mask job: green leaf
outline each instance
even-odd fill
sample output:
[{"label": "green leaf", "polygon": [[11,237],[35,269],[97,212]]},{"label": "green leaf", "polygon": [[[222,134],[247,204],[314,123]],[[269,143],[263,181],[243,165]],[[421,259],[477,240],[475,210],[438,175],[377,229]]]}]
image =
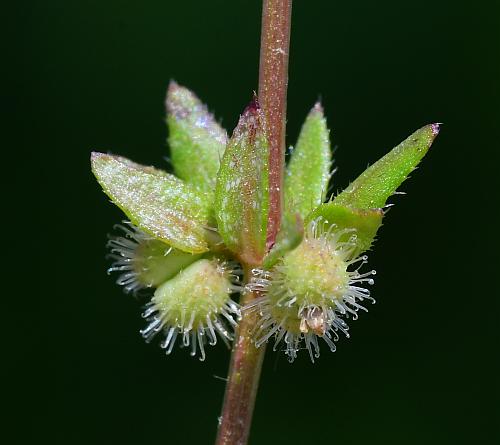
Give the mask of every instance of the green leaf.
[{"label": "green leaf", "polygon": [[217,180],[215,202],[215,211],[219,232],[228,248],[237,254],[241,261],[253,265],[260,264],[265,253],[266,241],[266,230],[268,211],[268,144],[264,125],[265,117],[258,103],[255,99],[250,104],[241,116],[238,124],[227,146],[221,165]]},{"label": "green leaf", "polygon": [[122,276],[118,277],[117,283],[123,285],[126,292],[135,292],[142,287],[157,287],[174,276],[187,266],[202,257],[202,254],[192,254],[175,249],[164,242],[149,235],[128,222],[117,224],[114,227],[120,230],[124,235],[111,235],[107,245],[110,250],[109,258],[115,260],[107,272],[122,272]]},{"label": "green leaf", "polygon": [[383,207],[389,196],[393,194],[399,186],[416,167],[420,161],[427,152],[439,131],[439,124],[430,124],[418,130],[410,136],[377,162],[368,168],[340,194],[332,201],[336,203],[349,206],[354,208],[367,209]]},{"label": "green leaf", "polygon": [[216,180],[219,165],[227,143],[227,133],[215,120],[212,114],[208,112],[206,106],[189,90],[172,81],[168,89],[166,102],[167,112],[167,122],[169,130],[169,142],[171,161],[176,175],[183,180],[200,188],[205,191],[214,192]]},{"label": "green leaf", "polygon": [[329,134],[321,105],[317,103],[310,112],[303,125],[295,148],[292,153],[285,177],[285,197],[288,211],[292,213],[299,213],[303,219],[316,207],[324,201],[330,176],[331,154]]},{"label": "green leaf", "polygon": [[[325,231],[331,225],[335,224],[337,230],[348,229],[354,229],[355,231],[357,248],[354,254],[356,256],[365,251],[370,249],[378,229],[382,223],[383,213],[382,209],[355,209],[340,205],[333,202],[329,202],[318,207],[306,218],[306,225],[321,216]],[[343,241],[349,239],[352,234],[345,234]]]},{"label": "green leaf", "polygon": [[280,229],[277,235],[275,243],[264,259],[263,264],[264,269],[270,269],[285,253],[294,249],[301,243],[304,233],[304,226],[303,221],[299,214],[295,214],[295,216],[288,214],[284,216]]},{"label": "green leaf", "polygon": [[149,287],[156,287],[175,276],[180,271],[195,261],[201,258],[201,255],[187,253],[171,247],[161,241],[154,239],[146,239],[144,242],[140,243],[137,249],[135,260],[133,264],[135,272],[137,273],[137,280]]},{"label": "green leaf", "polygon": [[127,216],[133,224],[149,234],[167,243],[173,247],[189,253],[199,253],[207,251],[208,247],[205,238],[205,227],[208,221],[209,205],[201,192],[185,183],[172,175],[157,169],[140,165],[122,157],[94,152],[91,157],[92,171],[105,192],[111,199]]}]

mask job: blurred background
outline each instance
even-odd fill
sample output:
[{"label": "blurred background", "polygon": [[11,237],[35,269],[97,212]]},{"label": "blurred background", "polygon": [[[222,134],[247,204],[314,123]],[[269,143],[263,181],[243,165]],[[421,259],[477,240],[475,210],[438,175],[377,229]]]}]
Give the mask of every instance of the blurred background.
[{"label": "blurred background", "polygon": [[[321,358],[313,366],[304,352],[292,366],[282,354],[267,352],[250,440],[250,444],[489,444],[498,443],[499,400],[498,259],[491,255],[497,247],[498,184],[495,178],[499,150],[500,10],[498,2],[401,1],[355,2],[295,0],[291,41],[287,144],[294,144],[303,119],[318,97],[323,101],[335,148],[334,190],[341,190],[365,168],[423,124],[443,121],[442,131],[419,170],[401,188],[408,196],[395,196],[369,263],[378,273],[373,293],[378,303],[351,325],[351,340],[342,339],[334,355],[323,346]],[[32,264],[23,267],[37,278],[17,282],[15,308],[4,312],[4,321],[12,323],[8,360],[3,364],[12,437],[5,443],[98,444],[212,444],[222,401],[229,352],[218,344],[203,364],[180,349],[167,358],[156,343],[145,345],[138,332],[144,325],[139,301],[125,294],[106,273],[106,235],[123,216],[107,199],[90,173],[89,158],[91,149],[120,154],[141,163],[166,168],[165,90],[171,78],[195,91],[231,132],[257,84],[261,1],[83,1],[21,1],[6,25],[20,33],[9,45],[21,69],[10,78],[5,92],[14,122],[15,143],[8,148],[36,166],[37,176],[28,175],[20,163],[10,168],[16,173],[15,188],[21,195],[34,187],[37,206],[29,217]]]}]

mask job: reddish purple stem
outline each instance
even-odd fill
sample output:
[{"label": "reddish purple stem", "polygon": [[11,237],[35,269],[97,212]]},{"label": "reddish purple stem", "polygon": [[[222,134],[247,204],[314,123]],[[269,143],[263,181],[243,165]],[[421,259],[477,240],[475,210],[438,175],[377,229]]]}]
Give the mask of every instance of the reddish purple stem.
[{"label": "reddish purple stem", "polygon": [[[285,154],[286,99],[288,79],[288,61],[292,0],[263,0],[259,85],[258,95],[260,104],[265,114],[268,134],[269,150],[269,209],[266,245],[268,249],[273,245],[280,227],[283,203],[283,182]],[[253,342],[253,333],[257,320],[257,314],[244,314],[237,331],[233,347],[230,366],[223,407],[218,430],[216,445],[243,445],[247,444],[265,349],[263,345],[257,349]],[[242,305],[247,304],[259,295],[247,292],[242,298]],[[249,265],[243,264],[245,271],[245,279],[249,280],[251,273]]]}]

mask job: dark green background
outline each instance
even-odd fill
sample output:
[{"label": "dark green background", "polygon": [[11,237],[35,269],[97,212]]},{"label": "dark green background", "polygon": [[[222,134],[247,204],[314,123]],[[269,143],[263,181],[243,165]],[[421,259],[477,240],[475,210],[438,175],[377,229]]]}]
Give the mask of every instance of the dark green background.
[{"label": "dark green background", "polygon": [[[379,302],[351,326],[352,339],[341,341],[335,355],[324,349],[320,360],[312,366],[304,352],[292,366],[282,356],[267,352],[251,438],[251,444],[498,444],[498,296],[495,221],[498,188],[493,179],[499,148],[499,10],[497,2],[402,1],[355,2],[295,0],[290,65],[288,143],[293,144],[306,113],[318,97],[322,97],[336,150],[335,191],[344,187],[367,166],[417,128],[429,122],[444,122],[440,136],[417,172],[402,188],[409,196],[396,196],[369,263],[379,271],[373,293]],[[5,443],[98,444],[211,444],[214,438],[222,397],[229,353],[221,347],[212,348],[204,364],[180,350],[168,359],[157,345],[145,345],[137,331],[143,326],[138,302],[123,293],[106,274],[105,235],[122,216],[103,195],[89,171],[89,152],[94,149],[121,154],[142,163],[165,167],[164,93],[171,77],[196,91],[231,131],[257,83],[260,19],[260,1],[49,1],[19,2],[15,15],[5,17],[6,26],[19,32],[9,46],[21,69],[13,75],[5,89],[16,136],[10,149],[20,160],[14,185],[30,208],[27,257],[23,262],[24,278],[9,299],[15,306],[3,316],[14,324],[7,337],[13,351],[6,363],[9,422],[15,435]],[[24,173],[23,160],[36,168],[37,176]]]}]

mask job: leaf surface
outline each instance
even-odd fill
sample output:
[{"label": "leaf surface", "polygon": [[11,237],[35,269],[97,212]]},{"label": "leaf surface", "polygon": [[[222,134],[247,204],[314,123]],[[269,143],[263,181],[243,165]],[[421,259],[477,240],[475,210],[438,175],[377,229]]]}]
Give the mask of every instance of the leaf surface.
[{"label": "leaf surface", "polygon": [[239,256],[241,261],[253,265],[260,264],[265,253],[267,217],[269,196],[268,191],[268,146],[263,113],[257,101],[253,100],[243,112],[224,153],[217,180],[215,203],[215,211],[219,232],[227,247]]},{"label": "leaf surface", "polygon": [[308,115],[302,127],[297,144],[293,151],[286,171],[285,182],[285,196],[287,211],[291,213],[298,213],[303,219],[316,207],[324,201],[330,176],[331,158],[331,152],[329,134],[321,105],[317,103]]},{"label": "leaf surface", "polygon": [[369,250],[373,242],[378,229],[382,223],[383,213],[382,209],[355,209],[337,204],[333,202],[329,202],[318,207],[307,217],[306,224],[321,217],[321,222],[326,231],[331,225],[335,225],[335,230],[349,229],[353,229],[353,233],[347,233],[340,241],[347,241],[354,233],[356,236],[356,250],[353,256],[357,256],[364,251]]},{"label": "leaf surface", "polygon": [[205,234],[208,219],[210,203],[206,201],[204,194],[172,175],[157,169],[137,164],[123,157],[94,152],[91,157],[92,171],[105,192],[111,199],[127,216],[133,224],[149,234],[185,252],[194,253],[200,253],[208,250]]},{"label": "leaf surface", "polygon": [[341,193],[332,202],[360,209],[380,208],[384,206],[389,196],[393,194],[401,184],[416,167],[420,161],[428,151],[439,131],[439,124],[430,124],[419,129],[378,161],[369,167]]},{"label": "leaf surface", "polygon": [[168,89],[166,102],[167,112],[167,122],[169,130],[169,144],[171,161],[176,175],[184,181],[213,194],[219,167],[227,142],[227,135],[225,130],[217,123],[212,114],[208,112],[207,108],[190,90],[171,81]]}]

